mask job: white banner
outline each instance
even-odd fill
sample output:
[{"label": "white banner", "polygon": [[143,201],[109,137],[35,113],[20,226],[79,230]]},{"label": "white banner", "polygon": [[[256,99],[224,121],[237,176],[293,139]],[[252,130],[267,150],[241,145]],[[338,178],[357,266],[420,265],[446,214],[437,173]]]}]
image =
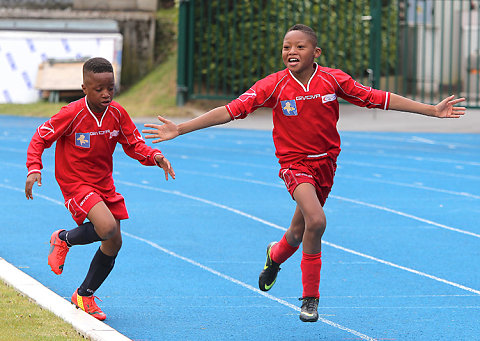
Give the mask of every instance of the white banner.
[{"label": "white banner", "polygon": [[[114,65],[116,73],[117,88],[120,78],[123,39],[120,33],[73,33],[51,32],[17,31],[4,30],[0,32],[0,103],[27,103],[39,101],[41,93],[35,87],[36,79],[39,65],[49,59],[66,60],[71,60],[95,57],[104,57]],[[77,85],[81,90],[81,84]]]}]

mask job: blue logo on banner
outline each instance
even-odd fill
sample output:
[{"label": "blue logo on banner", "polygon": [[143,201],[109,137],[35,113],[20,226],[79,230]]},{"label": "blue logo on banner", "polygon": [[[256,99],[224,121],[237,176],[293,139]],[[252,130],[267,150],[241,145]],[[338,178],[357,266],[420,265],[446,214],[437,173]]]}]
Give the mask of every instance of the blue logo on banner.
[{"label": "blue logo on banner", "polygon": [[284,100],[286,101],[281,101],[282,110],[284,115],[289,116],[297,116],[298,114],[295,100]]},{"label": "blue logo on banner", "polygon": [[32,89],[33,87],[32,83],[29,76],[26,71],[23,71],[22,74],[22,76],[24,80],[27,87],[27,88]]},{"label": "blue logo on banner", "polygon": [[16,64],[12,55],[9,51],[6,55],[8,61],[12,70],[15,71],[17,68]]},{"label": "blue logo on banner", "polygon": [[3,89],[3,94],[4,98],[7,103],[12,103],[12,99],[11,99],[9,91],[6,88],[4,91]]},{"label": "blue logo on banner", "polygon": [[90,133],[76,133],[75,136],[75,145],[81,147],[86,148],[90,148]]},{"label": "blue logo on banner", "polygon": [[71,52],[71,48],[67,39],[62,39],[61,41],[64,48],[66,52]]},{"label": "blue logo on banner", "polygon": [[32,39],[26,39],[26,42],[31,52],[35,52],[35,46]]}]

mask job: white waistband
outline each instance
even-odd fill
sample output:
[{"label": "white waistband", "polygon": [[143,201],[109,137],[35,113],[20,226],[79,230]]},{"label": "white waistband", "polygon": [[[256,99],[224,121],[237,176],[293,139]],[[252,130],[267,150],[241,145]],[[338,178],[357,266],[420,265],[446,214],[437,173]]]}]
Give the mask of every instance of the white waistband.
[{"label": "white waistband", "polygon": [[311,155],[307,155],[307,158],[316,158],[323,157],[328,155],[328,153],[320,153],[322,154]]}]

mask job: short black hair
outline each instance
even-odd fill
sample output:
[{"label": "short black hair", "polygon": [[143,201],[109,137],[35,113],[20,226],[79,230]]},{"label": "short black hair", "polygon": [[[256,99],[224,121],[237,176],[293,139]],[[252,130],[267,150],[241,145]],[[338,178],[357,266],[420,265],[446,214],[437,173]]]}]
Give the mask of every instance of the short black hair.
[{"label": "short black hair", "polygon": [[300,31],[308,35],[310,38],[315,47],[317,47],[318,41],[316,33],[313,29],[306,25],[302,24],[296,24],[294,25],[288,29],[287,33],[291,31]]},{"label": "short black hair", "polygon": [[83,66],[83,70],[84,76],[86,72],[101,73],[109,72],[113,73],[113,67],[111,63],[106,59],[101,57],[96,57],[88,59],[84,64]]}]

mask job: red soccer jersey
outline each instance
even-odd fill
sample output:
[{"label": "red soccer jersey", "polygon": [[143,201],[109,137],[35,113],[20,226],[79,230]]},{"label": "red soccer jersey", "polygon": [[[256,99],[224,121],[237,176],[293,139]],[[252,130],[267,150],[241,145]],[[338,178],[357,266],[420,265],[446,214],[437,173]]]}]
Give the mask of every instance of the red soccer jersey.
[{"label": "red soccer jersey", "polygon": [[306,86],[297,80],[287,68],[258,81],[246,92],[225,106],[233,119],[242,119],[260,107],[268,107],[273,109],[273,138],[276,149],[276,155],[282,167],[287,167],[291,164],[309,157],[328,155],[335,161],[340,151],[340,138],[337,128],[337,123],[339,116],[339,106],[337,97],[341,97],[349,102],[362,107],[388,109],[389,101],[389,92],[373,89],[357,82],[350,76],[341,70],[324,67],[315,64],[316,69]]},{"label": "red soccer jersey", "polygon": [[126,154],[137,160],[144,165],[156,165],[155,154],[161,154],[160,150],[154,149],[146,145],[144,140],[125,109],[113,100],[103,114],[93,113],[88,106],[85,97],[64,107],[58,113],[39,127],[33,136],[27,151],[27,166],[29,174],[33,172],[39,172],[43,167],[41,158],[43,151],[57,141],[55,155],[55,176],[65,199],[72,197],[85,185],[89,186],[103,193],[110,193],[115,190],[112,174],[113,168],[113,154],[117,143],[121,144]]}]

